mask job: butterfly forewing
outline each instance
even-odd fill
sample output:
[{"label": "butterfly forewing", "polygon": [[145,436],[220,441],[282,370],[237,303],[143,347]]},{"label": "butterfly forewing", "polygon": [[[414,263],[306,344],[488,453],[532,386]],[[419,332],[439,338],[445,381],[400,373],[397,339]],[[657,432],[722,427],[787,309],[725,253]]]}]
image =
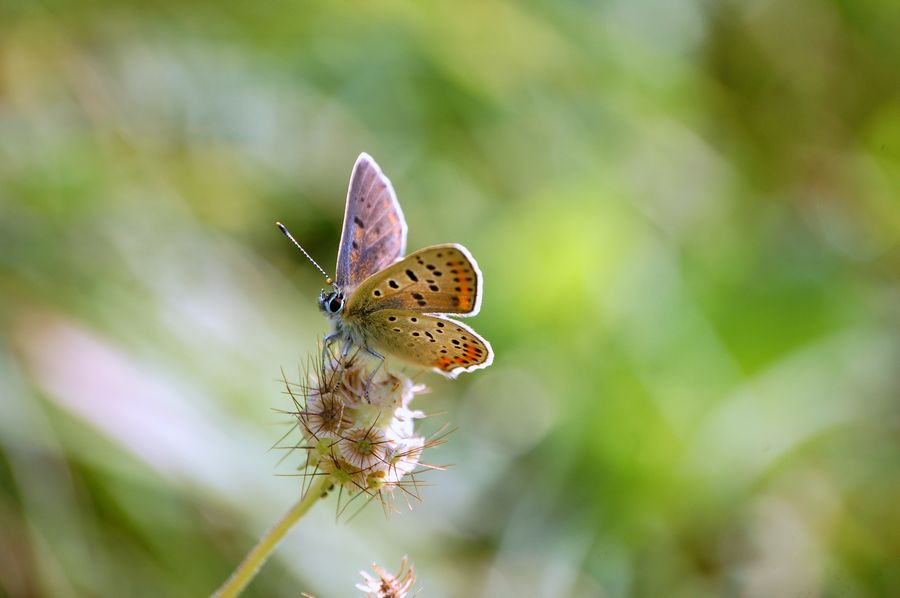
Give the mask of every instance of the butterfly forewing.
[{"label": "butterfly forewing", "polygon": [[369,334],[369,342],[378,350],[383,351],[413,365],[432,368],[449,377],[455,377],[461,372],[487,367],[492,362],[493,352],[488,342],[464,324],[448,319],[397,309],[383,309],[370,313],[365,319],[365,326]]},{"label": "butterfly forewing", "polygon": [[481,273],[474,259],[462,245],[449,244],[429,247],[416,252],[370,277],[361,284],[350,298],[346,309],[349,314],[385,309],[403,309],[421,313],[435,313],[470,316],[479,313],[481,298]]},{"label": "butterfly forewing", "polygon": [[335,277],[336,287],[350,291],[368,277],[390,265],[405,253],[407,228],[402,212],[391,184],[371,157],[364,153],[359,156],[353,170],[348,191],[342,235],[338,255]]}]

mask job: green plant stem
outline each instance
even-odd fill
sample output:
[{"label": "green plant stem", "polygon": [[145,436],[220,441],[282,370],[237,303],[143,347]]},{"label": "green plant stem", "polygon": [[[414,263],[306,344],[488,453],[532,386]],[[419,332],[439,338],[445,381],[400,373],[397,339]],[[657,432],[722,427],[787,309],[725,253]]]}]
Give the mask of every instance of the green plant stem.
[{"label": "green plant stem", "polygon": [[238,595],[254,577],[260,568],[293,525],[297,522],[326,491],[332,482],[330,475],[321,475],[314,481],[301,498],[282,518],[279,522],[267,532],[247,555],[225,583],[213,594],[213,598],[230,598]]}]

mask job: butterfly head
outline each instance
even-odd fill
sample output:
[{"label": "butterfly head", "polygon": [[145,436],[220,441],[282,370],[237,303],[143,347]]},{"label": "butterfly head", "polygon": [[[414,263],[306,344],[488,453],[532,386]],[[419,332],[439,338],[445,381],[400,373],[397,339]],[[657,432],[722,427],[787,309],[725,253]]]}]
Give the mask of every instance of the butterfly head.
[{"label": "butterfly head", "polygon": [[318,302],[320,309],[329,316],[332,316],[340,313],[344,307],[345,299],[342,291],[336,290],[327,291],[323,289],[320,294]]}]

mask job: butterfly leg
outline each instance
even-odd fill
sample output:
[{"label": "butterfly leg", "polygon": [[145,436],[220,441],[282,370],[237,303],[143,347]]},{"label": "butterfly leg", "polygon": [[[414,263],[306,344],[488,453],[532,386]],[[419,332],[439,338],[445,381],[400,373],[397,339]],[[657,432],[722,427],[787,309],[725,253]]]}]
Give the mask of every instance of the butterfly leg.
[{"label": "butterfly leg", "polygon": [[322,359],[323,364],[330,362],[330,358],[335,356],[330,352],[331,344],[335,341],[339,339],[341,335],[339,332],[332,332],[326,336],[323,340]]},{"label": "butterfly leg", "polygon": [[366,401],[370,403],[369,396],[369,387],[379,369],[383,366],[385,359],[382,355],[376,352],[367,346],[365,349],[367,353],[368,353],[379,360],[378,364],[372,371],[369,375],[367,381],[365,389],[365,395]]}]

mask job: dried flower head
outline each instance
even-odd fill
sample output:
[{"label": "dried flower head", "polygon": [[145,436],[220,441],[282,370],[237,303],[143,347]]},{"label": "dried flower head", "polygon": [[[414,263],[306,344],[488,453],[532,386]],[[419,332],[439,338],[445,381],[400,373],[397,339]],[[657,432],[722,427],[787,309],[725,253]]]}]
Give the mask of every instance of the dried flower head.
[{"label": "dried flower head", "polygon": [[410,563],[407,569],[408,561],[404,556],[398,573],[393,575],[375,563],[372,564],[372,568],[378,577],[374,577],[365,571],[360,571],[365,581],[356,585],[358,589],[366,592],[366,598],[404,598],[408,594],[415,582],[414,569]]},{"label": "dried flower head", "polygon": [[307,453],[305,476],[327,475],[352,497],[363,496],[379,499],[386,507],[395,490],[401,490],[405,496],[417,498],[419,484],[415,474],[424,469],[441,469],[421,462],[423,450],[444,441],[442,433],[430,439],[417,435],[414,422],[423,418],[425,413],[409,408],[413,398],[427,389],[422,385],[416,384],[405,375],[390,373],[354,353],[347,357],[332,357],[324,360],[311,372],[306,373],[307,382],[296,384],[284,381],[297,409],[291,413],[296,419],[303,439],[300,445]]}]

